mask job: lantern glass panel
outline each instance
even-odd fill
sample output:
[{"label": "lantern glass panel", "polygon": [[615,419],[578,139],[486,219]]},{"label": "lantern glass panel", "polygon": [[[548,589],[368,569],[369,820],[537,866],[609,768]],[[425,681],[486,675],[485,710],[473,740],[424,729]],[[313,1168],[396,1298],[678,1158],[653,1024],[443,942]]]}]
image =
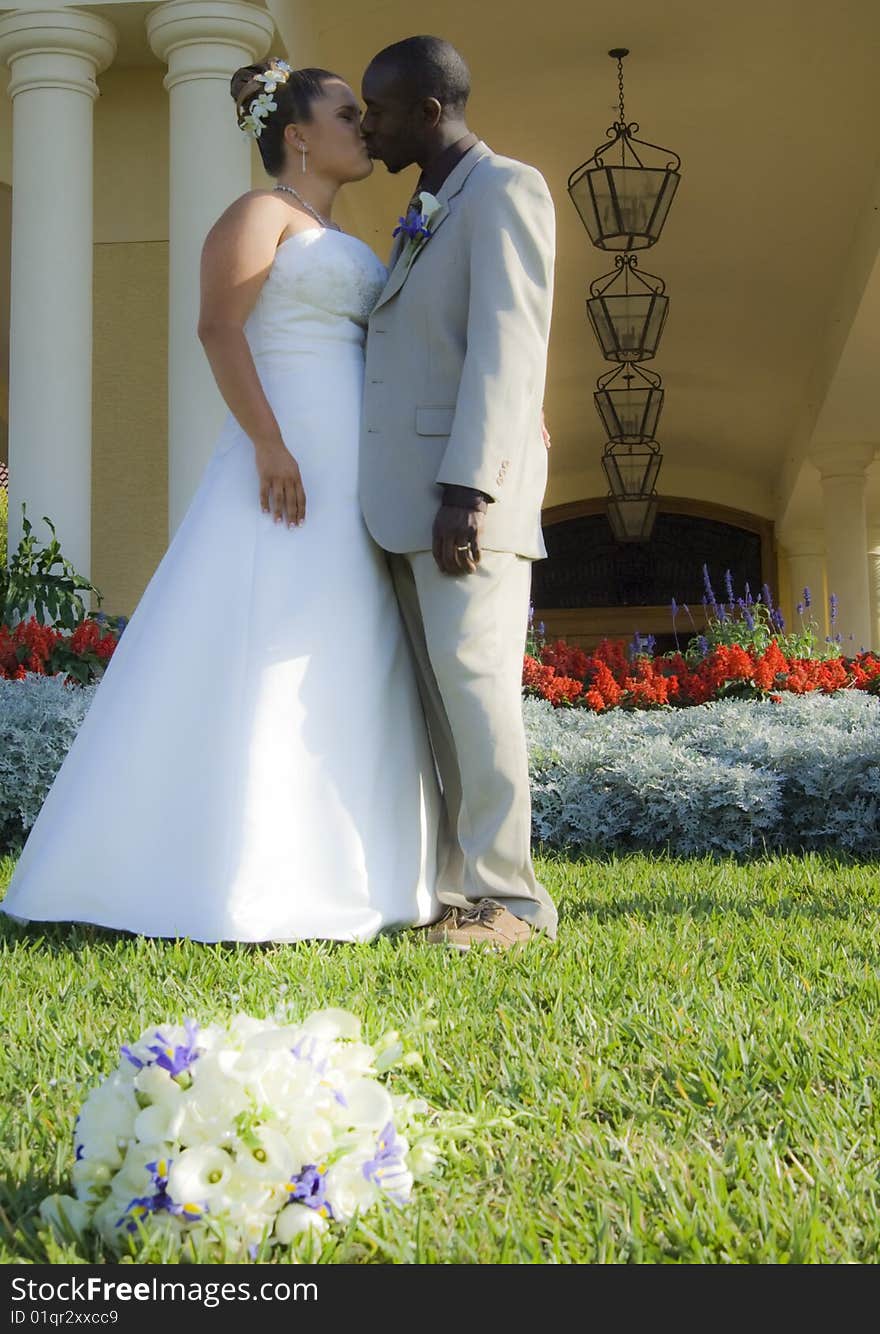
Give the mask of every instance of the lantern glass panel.
[{"label": "lantern glass panel", "polygon": [[659,237],[679,181],[677,173],[665,168],[636,167],[619,165],[594,167],[586,170],[572,182],[569,192],[594,245],[609,251],[629,251],[647,248],[655,243]]},{"label": "lantern glass panel", "polygon": [[626,387],[619,389],[601,389],[594,394],[594,401],[609,438],[618,438],[628,442],[639,442],[652,439],[656,434],[664,393],[663,389]]},{"label": "lantern glass panel", "polygon": [[657,511],[657,496],[651,496],[639,499],[622,500],[611,496],[607,501],[606,512],[614,537],[619,542],[644,542],[649,540],[653,529]]},{"label": "lantern glass panel", "polygon": [[614,445],[603,455],[602,463],[612,494],[619,499],[649,495],[654,491],[662,459],[659,451],[636,446],[618,446]]},{"label": "lantern glass panel", "polygon": [[587,301],[588,314],[606,359],[617,361],[639,361],[652,358],[655,354],[668,311],[668,298],[652,292],[639,292],[595,297]]}]

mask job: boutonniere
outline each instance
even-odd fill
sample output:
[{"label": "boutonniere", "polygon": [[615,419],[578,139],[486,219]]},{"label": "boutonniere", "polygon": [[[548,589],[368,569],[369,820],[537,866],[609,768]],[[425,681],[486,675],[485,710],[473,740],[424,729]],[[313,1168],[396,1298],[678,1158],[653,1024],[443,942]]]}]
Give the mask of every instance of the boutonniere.
[{"label": "boutonniere", "polygon": [[424,191],[417,196],[418,206],[414,203],[405,216],[399,218],[399,224],[392,233],[394,239],[403,233],[405,240],[399,258],[405,258],[408,267],[416,255],[433,235],[430,225],[432,217],[443,207],[436,196]]}]

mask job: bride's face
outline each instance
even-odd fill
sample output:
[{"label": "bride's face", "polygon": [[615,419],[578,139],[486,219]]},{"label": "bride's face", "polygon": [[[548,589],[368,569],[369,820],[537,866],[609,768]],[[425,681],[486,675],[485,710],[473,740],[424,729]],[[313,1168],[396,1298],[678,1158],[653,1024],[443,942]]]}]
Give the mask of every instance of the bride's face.
[{"label": "bride's face", "polygon": [[369,175],[373,167],[361,133],[359,104],[351,88],[341,81],[334,80],[325,84],[325,94],[312,104],[312,120],[297,127],[287,126],[285,137],[292,160],[296,162],[297,142],[305,143],[308,152],[308,164],[312,170],[341,183],[360,180]]}]

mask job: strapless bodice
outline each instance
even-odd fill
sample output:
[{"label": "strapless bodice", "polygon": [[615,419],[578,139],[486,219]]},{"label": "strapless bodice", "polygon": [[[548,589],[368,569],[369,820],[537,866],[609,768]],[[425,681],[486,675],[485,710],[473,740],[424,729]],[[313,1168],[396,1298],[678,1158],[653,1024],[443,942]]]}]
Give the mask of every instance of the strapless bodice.
[{"label": "strapless bodice", "polygon": [[257,363],[314,351],[328,352],[328,344],[363,348],[368,317],[386,281],[387,271],[370,247],[351,234],[315,227],[297,233],[282,242],[244,331]]}]

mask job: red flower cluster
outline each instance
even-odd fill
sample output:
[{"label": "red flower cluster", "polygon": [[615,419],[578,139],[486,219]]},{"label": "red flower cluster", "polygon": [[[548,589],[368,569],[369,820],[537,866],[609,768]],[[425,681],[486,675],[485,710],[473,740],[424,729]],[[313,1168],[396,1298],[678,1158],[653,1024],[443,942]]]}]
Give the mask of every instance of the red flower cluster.
[{"label": "red flower cluster", "polygon": [[117,640],[113,633],[106,631],[96,620],[88,619],[80,623],[70,635],[51,626],[41,625],[33,617],[12,627],[0,624],[0,679],[24,679],[27,673],[49,675],[70,671],[72,664],[80,668],[74,673],[80,680],[85,679],[84,671],[90,664],[99,667],[108,661],[116,647]]},{"label": "red flower cluster", "polygon": [[544,665],[529,655],[524,656],[523,685],[528,691],[550,701],[555,706],[573,703],[582,693],[584,688],[583,683],[574,679],[558,675],[553,665]]},{"label": "red flower cluster", "polygon": [[775,639],[762,654],[736,644],[715,646],[694,666],[679,652],[653,658],[644,653],[629,661],[623,641],[603,641],[591,655],[560,640],[542,648],[540,660],[526,656],[523,677],[524,690],[557,705],[577,703],[598,712],[611,707],[646,708],[668,705],[695,705],[737,693],[780,700],[782,691],[800,694],[812,691],[831,693],[844,688],[855,688],[880,693],[880,658],[869,652],[852,659],[834,657],[826,659],[786,658]]}]

